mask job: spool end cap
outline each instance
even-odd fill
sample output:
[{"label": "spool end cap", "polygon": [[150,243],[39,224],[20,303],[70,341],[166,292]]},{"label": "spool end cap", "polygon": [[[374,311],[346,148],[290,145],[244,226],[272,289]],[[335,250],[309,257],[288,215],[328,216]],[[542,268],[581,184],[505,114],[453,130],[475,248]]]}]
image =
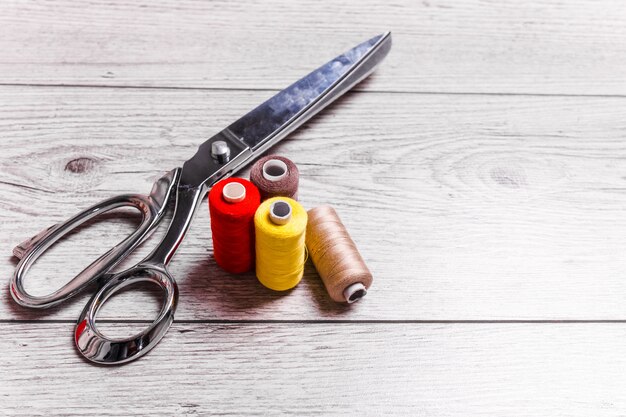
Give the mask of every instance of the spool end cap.
[{"label": "spool end cap", "polygon": [[288,173],[288,168],[286,163],[281,160],[277,159],[270,159],[265,162],[262,167],[262,174],[265,179],[269,181],[275,182],[280,180],[285,177]]},{"label": "spool end cap", "polygon": [[225,201],[232,203],[236,203],[240,202],[244,200],[246,196],[246,191],[245,186],[237,182],[232,182],[225,185],[222,191],[222,195]]},{"label": "spool end cap", "polygon": [[347,303],[350,304],[356,302],[367,294],[367,290],[363,283],[359,282],[349,285],[343,292],[344,297]]},{"label": "spool end cap", "polygon": [[292,209],[289,203],[283,200],[277,200],[272,203],[270,207],[269,215],[272,222],[277,225],[282,225],[286,224],[290,221],[292,214]]}]

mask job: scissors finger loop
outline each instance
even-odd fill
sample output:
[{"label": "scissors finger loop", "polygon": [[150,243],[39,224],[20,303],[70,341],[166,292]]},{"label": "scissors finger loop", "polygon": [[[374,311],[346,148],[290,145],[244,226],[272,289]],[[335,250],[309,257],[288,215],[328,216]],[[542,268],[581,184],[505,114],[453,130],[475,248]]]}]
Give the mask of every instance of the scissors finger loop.
[{"label": "scissors finger loop", "polygon": [[[147,196],[139,195],[122,195],[104,201],[79,213],[64,223],[54,226],[36,237],[30,242],[20,245],[22,257],[11,280],[10,291],[15,301],[22,306],[33,308],[45,308],[53,306],[71,297],[102,275],[122,259],[121,255],[136,244],[143,236],[157,215],[158,209]],[[58,290],[46,296],[34,296],[26,292],[23,283],[25,275],[38,258],[46,252],[53,244],[84,223],[105,212],[125,206],[135,207],[141,212],[142,216],[141,222],[137,230],[113,248],[101,256],[88,266],[74,278]]]},{"label": "scissors finger loop", "polygon": [[[157,344],[167,331],[173,321],[178,299],[178,289],[176,283],[163,266],[145,265],[139,265],[114,276],[96,293],[87,305],[80,316],[75,329],[75,343],[79,351],[86,359],[99,364],[119,364],[131,361],[145,354]],[[124,287],[142,281],[152,282],[160,286],[164,292],[164,303],[157,318],[146,330],[134,336],[124,339],[111,339],[99,332],[96,326],[96,317],[99,310],[108,299]]]},{"label": "scissors finger loop", "polygon": [[[15,271],[10,284],[10,291],[15,301],[24,307],[37,308],[47,308],[58,304],[75,295],[91,283],[101,278],[134,250],[156,227],[165,214],[167,203],[178,181],[180,174],[180,168],[171,171],[156,181],[149,196],[137,194],[125,194],[105,200],[77,214],[63,223],[54,226],[18,246],[14,252],[21,259]],[[142,215],[141,222],[134,232],[93,262],[69,282],[55,292],[45,296],[34,296],[26,292],[23,285],[23,280],[29,269],[39,257],[45,253],[53,244],[79,226],[101,214],[121,207],[133,207],[139,210]]]}]

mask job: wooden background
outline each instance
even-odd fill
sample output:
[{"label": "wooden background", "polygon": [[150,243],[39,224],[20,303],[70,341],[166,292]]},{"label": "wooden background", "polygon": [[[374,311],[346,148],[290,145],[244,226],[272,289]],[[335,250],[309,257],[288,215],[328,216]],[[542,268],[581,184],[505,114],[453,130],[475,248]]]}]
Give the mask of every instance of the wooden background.
[{"label": "wooden background", "polygon": [[[191,156],[199,143],[283,87],[348,48],[380,32],[392,30],[394,45],[388,58],[372,77],[273,150],[294,160],[301,170],[301,202],[308,208],[327,202],[337,209],[374,274],[375,283],[367,297],[349,308],[332,303],[310,264],[302,283],[288,294],[275,294],[258,284],[252,274],[234,278],[221,271],[213,261],[208,210],[201,210],[170,268],[180,285],[180,303],[175,324],[159,346],[143,359],[121,367],[97,367],[84,362],[73,348],[72,327],[88,295],[48,311],[29,311],[14,305],[6,288],[0,293],[0,413],[11,415],[362,415],[623,416],[626,412],[626,24],[626,5],[621,1],[493,1],[413,0],[341,2],[155,0],[144,2],[5,0],[0,5],[0,268],[5,288],[16,264],[10,249],[23,239],[97,201],[122,192],[148,192],[154,179]],[[36,295],[51,292],[130,231],[139,219],[124,213],[103,218],[54,248],[32,271],[26,286]],[[146,325],[159,309],[159,294],[149,287],[122,293],[103,308],[101,326],[108,335],[130,335]],[[151,240],[129,261],[137,261],[157,241]]]}]

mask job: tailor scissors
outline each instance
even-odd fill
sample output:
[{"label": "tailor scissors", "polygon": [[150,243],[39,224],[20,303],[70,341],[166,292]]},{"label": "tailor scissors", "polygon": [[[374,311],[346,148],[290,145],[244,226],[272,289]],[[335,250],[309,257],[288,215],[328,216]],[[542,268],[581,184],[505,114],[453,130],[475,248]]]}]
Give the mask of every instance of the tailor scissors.
[{"label": "tailor scissors", "polygon": [[[46,230],[15,248],[13,253],[20,259],[10,283],[10,291],[15,301],[21,306],[42,309],[59,304],[81,292],[90,284],[96,281],[101,285],[82,311],[75,327],[75,343],[80,353],[90,361],[101,364],[119,364],[137,359],[152,349],[166,333],[173,321],[178,299],[177,284],[168,271],[167,266],[185,236],[195,211],[213,184],[236,173],[370,74],[389,52],[391,45],[391,33],[387,32],[362,43],[332,60],[280,92],[202,144],[195,155],[180,167],[172,170],[156,181],[149,195],[125,194],[105,200]],[[46,296],[32,296],[25,291],[23,284],[24,276],[35,261],[58,240],[83,223],[103,213],[124,206],[134,207],[142,213],[142,219],[136,230],[125,239],[97,259],[61,288]],[[141,333],[125,339],[111,339],[99,332],[95,322],[98,311],[107,300],[122,288],[140,281],[148,281],[160,286],[164,292],[164,302],[156,319]],[[176,203],[173,216],[167,232],[156,248],[144,259],[134,266],[117,273],[111,271],[158,227],[166,212],[168,202],[175,199]]]}]

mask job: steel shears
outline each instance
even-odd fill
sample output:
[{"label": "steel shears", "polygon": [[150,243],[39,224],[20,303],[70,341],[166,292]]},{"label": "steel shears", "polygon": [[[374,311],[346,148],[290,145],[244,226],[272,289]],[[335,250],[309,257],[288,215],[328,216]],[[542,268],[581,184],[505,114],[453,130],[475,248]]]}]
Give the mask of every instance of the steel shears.
[{"label": "steel shears", "polygon": [[[177,284],[168,271],[167,266],[185,236],[195,211],[213,184],[219,180],[233,175],[369,75],[389,52],[391,45],[391,33],[384,33],[364,42],[332,60],[280,92],[202,144],[194,156],[156,181],[149,195],[125,194],[105,200],[46,230],[16,248],[13,253],[20,259],[10,283],[10,292],[17,303],[25,307],[41,309],[57,305],[79,293],[92,283],[97,282],[101,285],[82,311],[75,327],[75,343],[80,353],[90,361],[102,364],[119,364],[136,359],[148,352],[159,342],[173,322],[178,300]],[[25,291],[23,284],[24,277],[35,261],[58,240],[85,222],[105,212],[125,206],[134,207],[140,211],[142,218],[136,230],[126,238],[97,259],[61,288],[47,296],[32,296]],[[99,310],[108,299],[124,287],[140,281],[147,281],[160,286],[164,293],[164,302],[156,319],[142,332],[129,338],[119,339],[108,338],[97,330],[96,319]],[[115,267],[141,244],[159,225],[163,219],[170,201],[175,201],[174,213],[165,236],[152,252],[136,265],[117,273],[112,272]]]}]

